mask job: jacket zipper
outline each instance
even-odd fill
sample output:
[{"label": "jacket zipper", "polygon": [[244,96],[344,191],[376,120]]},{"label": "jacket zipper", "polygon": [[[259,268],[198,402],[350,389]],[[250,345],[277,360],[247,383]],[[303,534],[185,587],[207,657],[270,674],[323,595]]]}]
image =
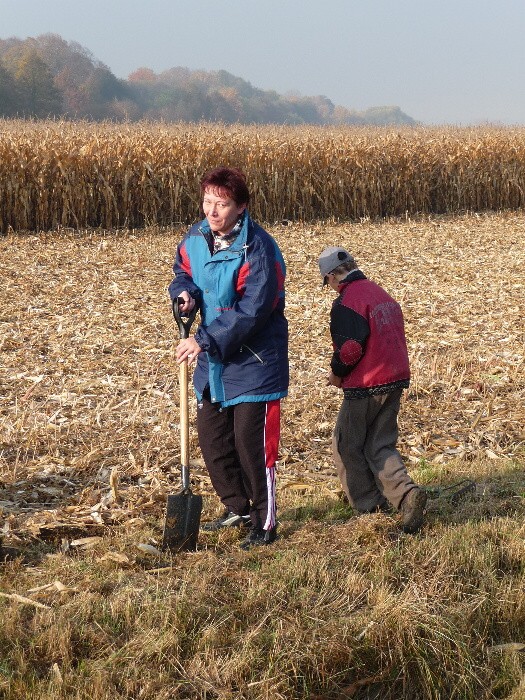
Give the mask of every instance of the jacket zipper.
[{"label": "jacket zipper", "polygon": [[251,352],[254,357],[256,357],[259,362],[263,365],[267,363],[261,358],[259,354],[258,354],[251,348],[247,345],[245,344],[241,346],[241,353],[243,348],[245,348],[250,352]]}]

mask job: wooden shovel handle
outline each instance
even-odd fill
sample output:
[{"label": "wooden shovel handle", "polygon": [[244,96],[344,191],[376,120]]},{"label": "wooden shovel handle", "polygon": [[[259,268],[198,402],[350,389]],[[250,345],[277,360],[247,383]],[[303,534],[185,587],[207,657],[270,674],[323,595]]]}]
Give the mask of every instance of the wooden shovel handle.
[{"label": "wooden shovel handle", "polygon": [[[180,429],[181,451],[181,471],[183,492],[190,489],[189,468],[189,418],[188,395],[188,363],[186,358],[179,366],[180,406]],[[172,309],[175,320],[178,326],[181,340],[189,337],[190,331],[197,312],[197,306],[196,304],[185,321],[182,317],[179,308],[185,301],[182,297],[176,297],[172,303]]]},{"label": "wooden shovel handle", "polygon": [[179,367],[180,401],[180,429],[181,451],[181,464],[184,468],[189,466],[189,416],[188,393],[188,361],[184,360]]}]

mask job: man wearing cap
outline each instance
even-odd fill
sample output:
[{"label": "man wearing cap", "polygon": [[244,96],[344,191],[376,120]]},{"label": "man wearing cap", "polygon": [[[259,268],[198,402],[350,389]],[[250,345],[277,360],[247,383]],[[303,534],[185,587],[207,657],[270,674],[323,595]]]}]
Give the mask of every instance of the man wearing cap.
[{"label": "man wearing cap", "polygon": [[402,530],[408,533],[416,533],[423,524],[427,494],[411,480],[396,446],[398,435],[398,416],[402,391],[409,386],[410,371],[403,316],[400,305],[383,289],[365,276],[350,253],[342,247],[331,246],[324,249],[319,258],[319,267],[324,285],[328,284],[338,295],[332,306],[330,318],[330,329],[333,345],[333,352],[328,383],[343,390],[344,397],[337,419],[332,442],[334,459],[341,484],[353,507],[360,513],[387,511],[390,504],[402,513]]}]

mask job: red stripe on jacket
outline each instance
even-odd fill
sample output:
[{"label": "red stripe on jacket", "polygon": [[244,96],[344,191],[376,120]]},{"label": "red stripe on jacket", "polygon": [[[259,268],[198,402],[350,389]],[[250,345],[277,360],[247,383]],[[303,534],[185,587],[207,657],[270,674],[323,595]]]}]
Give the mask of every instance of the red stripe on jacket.
[{"label": "red stripe on jacket", "polygon": [[250,264],[246,261],[239,269],[236,285],[236,292],[242,297],[244,294],[246,287],[246,281],[249,275],[250,271]]},{"label": "red stripe on jacket", "polygon": [[185,273],[192,276],[191,265],[190,259],[185,247],[180,247],[180,254],[181,262],[180,266]]},{"label": "red stripe on jacket", "polygon": [[279,301],[284,290],[285,282],[285,276],[282,268],[278,261],[275,261],[275,267],[277,282],[277,294],[274,301],[273,308],[274,310],[279,302]]},{"label": "red stripe on jacket", "polygon": [[276,468],[275,466],[278,454],[278,448],[280,436],[280,400],[274,400],[266,403],[266,411],[264,431],[264,444],[267,488],[268,500],[268,508],[266,520],[263,527],[266,530],[273,528],[276,523]]}]

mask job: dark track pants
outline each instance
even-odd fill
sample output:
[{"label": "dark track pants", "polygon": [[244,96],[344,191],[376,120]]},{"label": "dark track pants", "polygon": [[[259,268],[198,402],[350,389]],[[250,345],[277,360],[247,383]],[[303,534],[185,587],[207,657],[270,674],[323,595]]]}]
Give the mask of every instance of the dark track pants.
[{"label": "dark track pants", "polygon": [[214,488],[222,502],[228,510],[240,515],[250,514],[252,524],[267,530],[276,525],[275,475],[280,429],[280,401],[242,403],[222,409],[204,397],[197,410],[197,428],[200,448]]},{"label": "dark track pants", "polygon": [[402,498],[416,485],[410,477],[396,447],[398,436],[397,418],[403,389],[397,389],[392,392],[360,399],[344,399],[339,412],[333,436],[333,454],[336,467],[342,486],[354,508],[359,512],[371,512],[385,505],[388,500],[395,508],[399,508]]}]

